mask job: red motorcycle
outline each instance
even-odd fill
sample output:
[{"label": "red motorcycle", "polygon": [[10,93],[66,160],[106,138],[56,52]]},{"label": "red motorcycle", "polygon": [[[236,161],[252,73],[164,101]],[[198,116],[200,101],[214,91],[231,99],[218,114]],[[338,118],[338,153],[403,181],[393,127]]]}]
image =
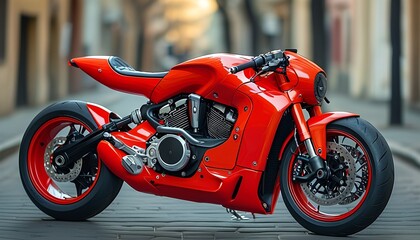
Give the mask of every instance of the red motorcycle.
[{"label": "red motorcycle", "polygon": [[383,136],[370,124],[356,114],[343,112],[322,113],[321,104],[326,99],[327,83],[326,74],[321,68],[298,54],[295,49],[273,51],[254,57],[226,54],[208,55],[180,63],[167,72],[152,73],[137,71],[118,57],[83,57],[70,60],[69,64],[80,69],[101,83],[115,90],[146,96],[150,101],[123,118],[100,105],[78,101],[63,101],[47,107],[33,119],[22,140],[19,159],[20,173],[24,188],[36,206],[51,217],[62,220],[84,220],[94,216],[106,208],[117,195],[124,181],[138,191],[192,201],[220,204],[236,215],[236,210],[262,214],[273,214],[280,192],[286,205],[295,220],[309,230],[318,234],[343,236],[356,233],[370,225],[383,211],[391,195],[394,179],[394,171],[392,154]]}]

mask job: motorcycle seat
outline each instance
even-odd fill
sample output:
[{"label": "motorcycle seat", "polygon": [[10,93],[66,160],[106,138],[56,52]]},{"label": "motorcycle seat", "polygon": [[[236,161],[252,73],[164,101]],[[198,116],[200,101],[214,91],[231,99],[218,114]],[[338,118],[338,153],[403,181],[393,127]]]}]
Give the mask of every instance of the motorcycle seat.
[{"label": "motorcycle seat", "polygon": [[112,69],[118,73],[122,75],[129,76],[137,77],[150,78],[161,78],[165,77],[168,72],[149,72],[137,71],[122,59],[118,57],[114,56],[111,56],[108,61]]}]

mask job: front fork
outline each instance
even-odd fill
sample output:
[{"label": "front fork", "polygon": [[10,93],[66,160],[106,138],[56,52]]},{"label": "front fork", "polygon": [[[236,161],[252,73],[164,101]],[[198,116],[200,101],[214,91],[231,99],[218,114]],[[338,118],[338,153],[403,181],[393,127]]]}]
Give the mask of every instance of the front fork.
[{"label": "front fork", "polygon": [[[300,155],[299,159],[308,163],[312,169],[312,173],[305,176],[294,176],[294,180],[302,182],[306,182],[310,181],[315,178],[324,179],[328,177],[328,173],[325,161],[322,157],[317,154],[312,140],[311,134],[303,113],[303,110],[300,103],[296,103],[292,105],[292,114],[296,127],[299,138],[304,144],[308,154],[309,158],[304,157]],[[313,116],[322,114],[320,106],[314,106],[311,111],[311,115]]]}]

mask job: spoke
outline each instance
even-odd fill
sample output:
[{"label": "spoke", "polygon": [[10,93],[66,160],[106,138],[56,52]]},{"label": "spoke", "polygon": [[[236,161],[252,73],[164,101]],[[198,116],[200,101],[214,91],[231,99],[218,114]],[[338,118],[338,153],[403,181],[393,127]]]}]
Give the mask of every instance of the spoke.
[{"label": "spoke", "polygon": [[320,210],[320,205],[318,205],[317,207],[317,211],[319,214]]},{"label": "spoke", "polygon": [[365,156],[363,152],[358,158],[356,161],[356,162],[361,163],[362,158],[365,158],[363,157]]},{"label": "spoke", "polygon": [[83,134],[87,129],[82,125],[80,125],[79,133],[83,135]]},{"label": "spoke", "polygon": [[72,124],[71,123],[69,133],[66,135],[68,136],[72,134],[76,131],[77,131],[75,126],[76,125]]},{"label": "spoke", "polygon": [[83,188],[81,184],[77,181],[74,182],[76,188],[77,196],[80,196],[82,193]]},{"label": "spoke", "polygon": [[319,180],[317,178],[314,183],[312,185],[310,190],[312,191],[317,185]]},{"label": "spoke", "polygon": [[366,164],[367,166],[367,162],[365,162],[362,164],[361,165],[356,171],[356,173],[360,171]]}]

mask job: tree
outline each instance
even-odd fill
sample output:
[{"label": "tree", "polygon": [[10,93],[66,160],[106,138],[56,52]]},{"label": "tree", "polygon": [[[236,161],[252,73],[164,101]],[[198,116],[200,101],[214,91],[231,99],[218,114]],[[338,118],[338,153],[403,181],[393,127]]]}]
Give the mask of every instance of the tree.
[{"label": "tree", "polygon": [[391,89],[390,112],[390,125],[402,125],[402,105],[401,90],[400,67],[401,43],[401,4],[400,0],[391,0],[390,33],[392,49],[391,66]]},{"label": "tree", "polygon": [[232,52],[231,35],[231,30],[229,16],[226,9],[226,5],[227,1],[225,0],[217,0],[218,8],[222,18],[223,26],[222,26],[224,34],[224,40],[227,53],[228,52]]}]

